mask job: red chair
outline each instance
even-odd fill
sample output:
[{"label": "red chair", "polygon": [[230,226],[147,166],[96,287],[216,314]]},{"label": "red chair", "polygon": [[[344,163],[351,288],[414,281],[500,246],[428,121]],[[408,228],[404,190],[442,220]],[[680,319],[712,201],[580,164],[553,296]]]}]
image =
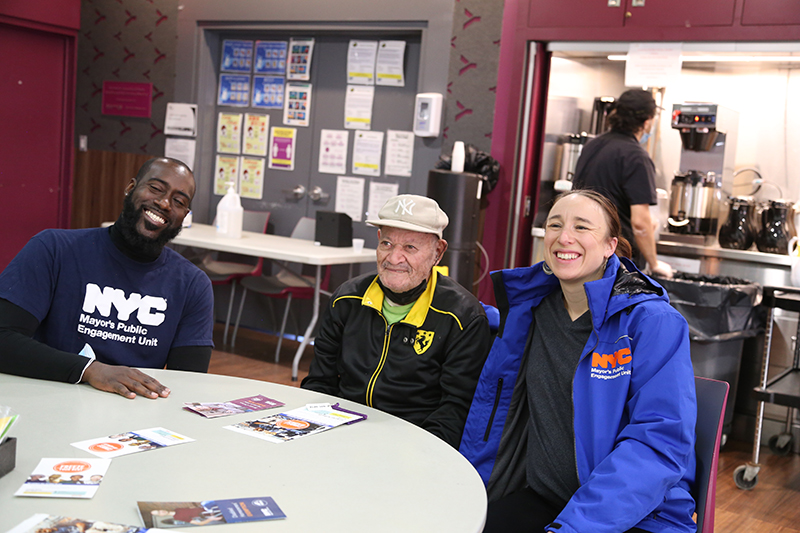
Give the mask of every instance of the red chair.
[{"label": "red chair", "polygon": [[[275,354],[275,363],[279,361],[280,351],[292,300],[296,298],[303,299],[313,299],[315,281],[314,277],[297,274],[282,266],[283,269],[275,275],[267,276],[260,272],[256,274],[248,275],[241,279],[243,291],[234,328],[231,345],[234,346],[240,322],[243,307],[248,290],[274,299],[286,299],[286,302]],[[315,219],[308,217],[303,217],[298,222],[292,232],[291,237],[306,240],[314,240],[315,228]],[[330,278],[330,266],[325,266],[321,281],[321,291],[327,291]]]},{"label": "red chair", "polygon": [[[255,258],[233,254],[232,260],[224,260],[213,259],[214,254],[206,254],[198,264],[199,268],[207,274],[213,285],[231,284],[231,290],[223,339],[223,344],[227,344],[228,333],[236,289],[237,281],[249,276],[260,276],[263,268],[263,258]],[[271,212],[245,210],[243,214],[243,229],[247,231],[261,232],[266,233]]]},{"label": "red chair", "polygon": [[729,387],[728,382],[699,377],[695,377],[697,404],[696,441],[695,447],[697,463],[695,484],[692,488],[692,494],[696,503],[696,520],[698,533],[713,533],[714,529],[716,485],[719,452],[721,444],[722,432],[726,403]]}]

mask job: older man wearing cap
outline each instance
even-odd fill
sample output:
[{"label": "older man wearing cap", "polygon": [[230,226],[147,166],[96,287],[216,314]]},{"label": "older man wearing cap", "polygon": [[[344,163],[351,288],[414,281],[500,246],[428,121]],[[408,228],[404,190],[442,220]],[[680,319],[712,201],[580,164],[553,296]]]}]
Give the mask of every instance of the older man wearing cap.
[{"label": "older man wearing cap", "polygon": [[333,295],[315,341],[315,358],[301,387],[341,397],[383,410],[418,425],[443,439],[454,447],[458,447],[476,384],[491,343],[488,322],[481,305],[472,294],[435,268],[447,248],[442,232],[448,223],[448,217],[434,200],[422,196],[401,195],[389,199],[374,219],[366,222],[378,227],[377,274],[364,275],[344,283]]},{"label": "older man wearing cap", "polygon": [[611,130],[588,142],[582,151],[576,167],[573,183],[574,188],[593,189],[611,200],[617,208],[622,228],[622,234],[633,246],[632,258],[638,268],[644,270],[647,266],[651,273],[663,277],[671,277],[672,271],[668,264],[657,260],[654,225],[651,218],[649,206],[657,203],[655,180],[655,167],[647,152],[641,145],[646,143],[653,125],[657,105],[650,92],[640,89],[631,89],[623,93],[616,101],[608,119]]}]

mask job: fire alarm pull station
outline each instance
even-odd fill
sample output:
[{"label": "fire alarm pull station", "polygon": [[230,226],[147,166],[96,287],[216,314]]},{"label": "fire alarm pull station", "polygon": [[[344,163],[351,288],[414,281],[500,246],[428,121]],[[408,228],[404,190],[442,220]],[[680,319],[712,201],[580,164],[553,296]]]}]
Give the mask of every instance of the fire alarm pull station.
[{"label": "fire alarm pull station", "polygon": [[413,130],[416,135],[422,137],[438,137],[440,130],[443,94],[437,93],[419,93],[416,97],[415,105],[414,124]]}]

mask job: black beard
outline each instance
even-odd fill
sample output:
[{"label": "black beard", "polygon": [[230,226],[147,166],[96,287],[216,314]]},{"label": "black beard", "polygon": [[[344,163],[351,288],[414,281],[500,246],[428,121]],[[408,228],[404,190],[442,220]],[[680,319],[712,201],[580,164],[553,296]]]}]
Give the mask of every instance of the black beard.
[{"label": "black beard", "polygon": [[166,244],[177,236],[183,228],[180,226],[174,228],[170,227],[166,228],[154,239],[148,238],[140,234],[136,229],[136,225],[140,218],[144,217],[143,209],[139,208],[138,210],[134,207],[132,198],[126,194],[123,204],[123,209],[115,225],[130,248],[139,254],[151,257],[158,257]]}]

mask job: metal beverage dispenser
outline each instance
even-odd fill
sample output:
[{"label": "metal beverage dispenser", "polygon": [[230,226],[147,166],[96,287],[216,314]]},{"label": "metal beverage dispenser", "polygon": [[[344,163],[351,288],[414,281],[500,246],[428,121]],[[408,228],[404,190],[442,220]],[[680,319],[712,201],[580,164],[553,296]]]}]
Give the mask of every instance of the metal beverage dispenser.
[{"label": "metal beverage dispenser", "polygon": [[686,103],[673,105],[671,126],[680,133],[682,144],[679,170],[675,175],[671,185],[668,229],[672,233],[716,236],[718,222],[722,209],[723,198],[729,196],[732,190],[735,151],[738,128],[738,113],[719,105],[707,103]]}]

